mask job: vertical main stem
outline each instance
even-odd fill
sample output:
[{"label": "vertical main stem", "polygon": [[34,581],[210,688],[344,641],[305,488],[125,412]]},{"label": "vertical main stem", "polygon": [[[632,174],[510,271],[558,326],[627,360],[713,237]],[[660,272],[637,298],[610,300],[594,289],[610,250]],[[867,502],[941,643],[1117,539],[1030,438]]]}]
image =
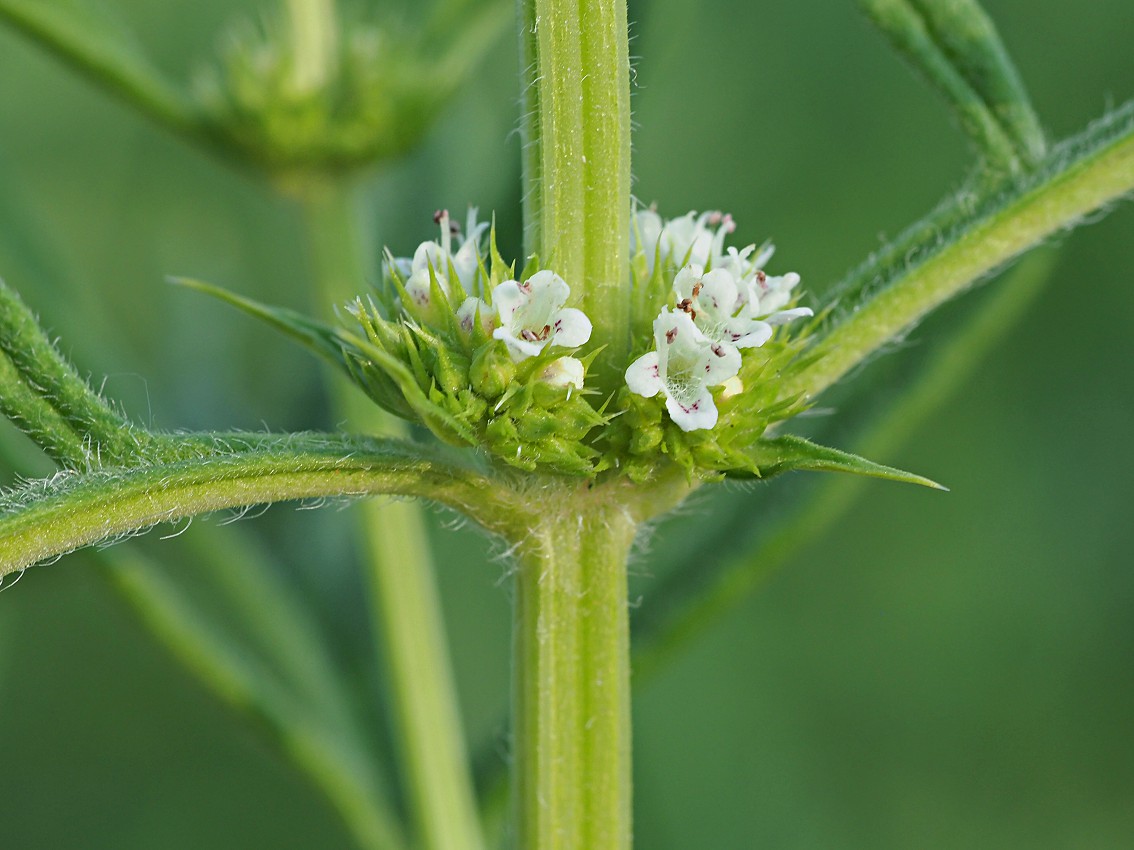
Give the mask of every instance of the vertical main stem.
[{"label": "vertical main stem", "polygon": [[629,287],[630,139],[629,69],[626,0],[521,0],[521,44],[524,67],[524,107],[525,252],[539,254],[542,263],[558,272],[571,285],[573,302],[587,313],[594,326],[591,344],[605,347],[596,364],[598,384],[605,391],[616,389],[629,355],[630,296]]},{"label": "vertical main stem", "polygon": [[[370,582],[371,608],[390,680],[398,746],[422,850],[479,850],[483,845],[433,565],[422,510],[415,503],[366,501],[359,505],[360,537]],[[324,313],[360,294],[368,279],[363,261],[365,242],[349,184],[326,184],[311,188],[303,200]],[[340,382],[335,391],[336,408],[354,427],[388,435],[404,435],[405,423],[379,410],[353,387]]]},{"label": "vertical main stem", "polygon": [[555,485],[568,491],[547,499],[548,515],[539,518],[519,547],[514,608],[514,765],[517,802],[517,846],[524,850],[629,849],[631,845],[631,748],[628,609],[626,563],[637,525],[620,504],[585,490],[585,485]]}]

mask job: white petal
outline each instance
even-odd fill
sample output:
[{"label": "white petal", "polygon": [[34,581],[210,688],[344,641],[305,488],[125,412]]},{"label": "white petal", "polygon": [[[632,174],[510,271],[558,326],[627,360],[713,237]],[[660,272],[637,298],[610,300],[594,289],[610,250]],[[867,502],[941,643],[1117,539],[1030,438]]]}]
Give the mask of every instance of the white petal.
[{"label": "white petal", "polygon": [[567,356],[561,357],[550,363],[540,375],[541,380],[554,387],[566,387],[570,385],[580,390],[584,387],[585,369],[583,363],[576,358]]},{"label": "white petal", "polygon": [[476,243],[469,239],[451,259],[453,267],[463,288],[467,291],[473,291],[477,273],[479,269],[479,258]]},{"label": "white petal", "polygon": [[394,258],[388,255],[388,259],[393,269],[396,273],[403,281],[411,275],[413,270],[413,262],[412,258],[403,257],[399,258]]},{"label": "white petal", "polygon": [[[405,287],[406,293],[414,303],[420,307],[426,307],[431,303],[432,290],[431,281],[428,269],[421,271],[415,271],[406,282]],[[438,284],[443,286],[443,279],[438,277]]]},{"label": "white petal", "polygon": [[436,242],[422,242],[416,250],[412,262],[412,273],[427,271],[431,264],[436,274],[440,277],[448,272],[448,253]]},{"label": "white petal", "polygon": [[705,386],[715,386],[723,383],[738,374],[742,361],[740,353],[734,346],[721,343],[714,343],[709,354],[706,359],[704,370]]},{"label": "white petal", "polygon": [[530,287],[531,297],[534,306],[549,305],[550,311],[558,310],[566,301],[570,293],[570,288],[563,278],[551,270],[544,269],[535,273],[525,284]]},{"label": "white petal", "polygon": [[475,297],[469,297],[462,304],[456,314],[459,326],[467,333],[471,333],[479,311],[480,324],[486,334],[493,334],[496,322],[495,310],[483,300]]},{"label": "white petal", "polygon": [[710,429],[715,426],[718,418],[718,412],[712,396],[708,389],[704,388],[694,399],[684,404],[677,402],[673,397],[667,397],[666,408],[675,424],[684,431],[690,431],[704,429]]},{"label": "white petal", "polygon": [[752,266],[756,269],[762,269],[772,257],[775,252],[775,245],[769,242],[763,245],[759,251],[751,259]]},{"label": "white petal", "polygon": [[580,310],[572,308],[568,308],[559,311],[553,320],[551,336],[555,345],[568,348],[580,346],[587,342],[592,332],[592,324],[588,317]]},{"label": "white petal", "polygon": [[687,313],[664,308],[654,322],[655,345],[658,351],[667,351],[666,356],[682,360],[701,359],[709,341]]},{"label": "white petal", "polygon": [[635,253],[641,251],[645,256],[648,268],[652,270],[663,228],[663,223],[660,217],[655,211],[649,209],[637,211],[631,230],[631,238]]},{"label": "white petal", "polygon": [[656,396],[663,388],[662,380],[659,375],[658,351],[652,351],[635,360],[627,369],[625,373],[625,378],[628,388],[634,393],[648,398]]},{"label": "white petal", "polygon": [[548,339],[540,340],[526,340],[514,335],[510,327],[498,327],[493,332],[493,338],[504,341],[514,361],[519,362],[529,357],[538,355],[548,343]]},{"label": "white petal", "polygon": [[742,316],[736,318],[726,326],[725,342],[729,342],[737,348],[749,348],[762,346],[773,336],[773,329],[767,320],[752,320]]},{"label": "white petal", "polygon": [[697,298],[698,305],[701,309],[711,313],[714,319],[718,321],[733,314],[738,306],[738,289],[732,274],[728,270],[719,268],[711,270],[701,278],[702,288]]},{"label": "white petal", "polygon": [[674,279],[673,288],[679,300],[694,298],[693,291],[695,284],[699,283],[704,273],[703,267],[695,264],[689,264],[680,269]]},{"label": "white petal", "polygon": [[497,285],[493,290],[493,305],[496,309],[502,323],[510,326],[514,312],[527,300],[527,295],[521,291],[520,286],[516,280],[508,280]]}]

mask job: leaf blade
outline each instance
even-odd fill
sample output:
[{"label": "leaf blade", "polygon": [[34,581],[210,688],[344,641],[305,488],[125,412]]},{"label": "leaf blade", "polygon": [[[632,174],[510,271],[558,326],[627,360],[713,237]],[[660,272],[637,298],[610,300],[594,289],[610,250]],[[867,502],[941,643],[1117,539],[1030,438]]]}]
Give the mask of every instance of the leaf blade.
[{"label": "leaf blade", "polygon": [[817,444],[798,436],[786,435],[758,441],[750,450],[749,454],[761,478],[767,478],[793,471],[816,471],[839,472],[919,485],[933,489],[948,491],[945,487],[925,477],[871,461],[857,455]]}]

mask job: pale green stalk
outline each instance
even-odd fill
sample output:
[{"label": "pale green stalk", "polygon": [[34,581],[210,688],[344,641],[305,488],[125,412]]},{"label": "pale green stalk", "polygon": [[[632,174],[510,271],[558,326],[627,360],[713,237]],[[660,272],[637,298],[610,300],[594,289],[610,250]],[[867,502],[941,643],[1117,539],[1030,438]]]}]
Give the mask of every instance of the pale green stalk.
[{"label": "pale green stalk", "polygon": [[630,299],[629,280],[630,142],[629,68],[625,0],[523,0],[521,37],[524,89],[524,126],[525,252],[539,254],[543,264],[559,273],[572,288],[572,302],[584,310],[593,323],[592,346],[606,346],[596,363],[599,381],[605,390],[615,389],[629,356]]},{"label": "pale green stalk", "polygon": [[517,815],[516,846],[528,850],[571,850],[578,847],[611,850],[631,847],[631,794],[629,645],[626,562],[637,524],[618,497],[618,488],[589,488],[584,484],[548,481],[544,491],[531,494],[532,502],[549,506],[531,517],[532,527],[518,545],[514,608],[514,762]]},{"label": "pale green stalk", "polygon": [[[961,292],[1035,244],[1079,222],[1085,216],[1134,190],[1134,106],[1130,106],[1054,150],[1033,176],[1005,184],[1001,191],[979,200],[980,209],[946,234],[941,234],[924,256],[912,248],[913,261],[896,269],[866,269],[851,280],[868,291],[836,293],[836,310],[806,366],[789,375],[783,389],[784,397],[802,393],[813,397],[832,384],[886,343],[902,334],[937,306]],[[882,280],[879,286],[869,280],[876,274]]]},{"label": "pale green stalk", "polygon": [[[473,850],[483,846],[464,736],[422,508],[413,502],[367,502],[358,507],[360,542],[369,579],[372,617],[389,677],[396,724],[396,739],[420,838],[427,850]],[[326,183],[311,187],[304,198],[304,211],[318,287],[319,309],[325,313],[363,293],[373,279],[363,258],[370,250],[353,191],[347,183]],[[334,387],[335,408],[353,427],[384,434],[405,434],[405,423],[381,411],[354,387],[338,380]]]},{"label": "pale green stalk", "polygon": [[[530,493],[530,528],[518,535],[514,633],[514,757],[517,847],[527,850],[590,848],[613,850],[631,847],[630,701],[626,561],[637,525],[624,500],[632,495],[625,487],[578,484],[543,478],[543,490]],[[618,386],[629,355],[629,293],[630,129],[628,45],[625,0],[521,0],[521,40],[525,109],[524,129],[525,247],[569,282],[573,300],[593,321],[592,345],[605,347],[592,368],[597,385],[610,392]]]},{"label": "pale green stalk", "polygon": [[286,0],[288,22],[290,26],[294,60],[291,70],[291,84],[296,95],[314,95],[321,91],[337,75],[339,33],[336,9],[334,0]]}]

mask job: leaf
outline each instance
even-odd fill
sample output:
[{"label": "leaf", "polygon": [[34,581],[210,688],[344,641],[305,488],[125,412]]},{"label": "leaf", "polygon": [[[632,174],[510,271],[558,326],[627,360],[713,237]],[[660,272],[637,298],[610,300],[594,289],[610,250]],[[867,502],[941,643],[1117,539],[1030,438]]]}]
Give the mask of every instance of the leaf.
[{"label": "leaf", "polygon": [[1084,223],[1090,213],[1107,208],[1134,190],[1134,102],[1129,103],[1052,149],[1039,167],[1030,173],[949,198],[926,220],[917,224],[833,288],[826,317],[816,330],[809,362],[785,370],[782,394],[816,396],[883,346],[907,332],[936,307],[969,288],[1052,235]]},{"label": "leaf", "polygon": [[122,96],[152,118],[176,130],[193,134],[200,130],[200,123],[192,107],[184,96],[149,60],[130,34],[109,17],[106,9],[87,0],[0,0],[0,18],[105,88]]},{"label": "leaf", "polygon": [[149,433],[132,425],[100,398],[61,355],[17,293],[0,280],[0,412],[9,418],[59,464],[69,468],[87,468],[93,465],[120,463],[134,459],[152,441]]},{"label": "leaf", "polygon": [[1011,171],[1035,167],[1045,153],[1045,137],[1020,77],[992,22],[976,0],[859,0],[860,6],[899,51],[949,100],[965,131],[993,166]]},{"label": "leaf", "polygon": [[349,367],[335,328],[299,312],[287,308],[270,306],[245,297],[215,285],[191,278],[171,276],[168,282],[204,293],[236,307],[246,313],[262,320],[304,346],[349,375]]},{"label": "leaf", "polygon": [[[171,652],[228,704],[256,720],[280,746],[282,753],[310,775],[313,781],[341,813],[363,847],[407,848],[401,823],[388,798],[382,778],[359,730],[345,725],[321,706],[309,704],[257,657],[257,653],[191,603],[183,592],[152,562],[134,553],[119,553],[108,566],[109,575],[122,594],[133,603],[147,626],[163,641]],[[233,564],[229,568],[238,573],[243,565]]]},{"label": "leaf", "polygon": [[786,472],[798,470],[842,472],[920,485],[940,490],[948,489],[927,478],[873,462],[861,457],[840,450],[818,445],[798,436],[786,435],[776,438],[759,440],[748,453],[761,478],[769,478]]},{"label": "leaf", "polygon": [[451,506],[492,529],[507,519],[507,507],[494,497],[496,489],[489,478],[451,459],[441,451],[398,440],[381,440],[329,434],[281,435],[238,433],[186,435],[165,438],[169,444],[162,454],[183,458],[172,462],[141,463],[134,467],[58,475],[50,480],[29,482],[21,488],[0,495],[0,577],[82,547],[141,532],[155,525],[221,510],[294,499],[345,498],[382,494],[417,496]]}]

